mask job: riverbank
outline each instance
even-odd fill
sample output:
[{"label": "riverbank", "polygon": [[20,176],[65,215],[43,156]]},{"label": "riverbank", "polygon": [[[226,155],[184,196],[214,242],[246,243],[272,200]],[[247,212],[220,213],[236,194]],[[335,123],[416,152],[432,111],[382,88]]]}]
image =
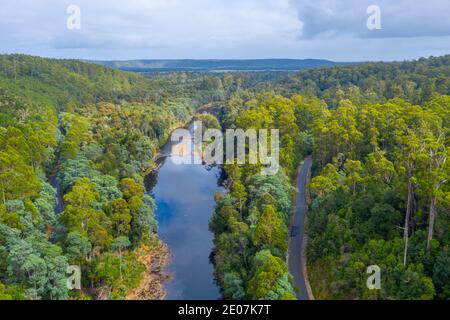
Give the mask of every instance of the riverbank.
[{"label": "riverbank", "polygon": [[128,300],[163,300],[166,296],[166,291],[164,285],[166,282],[170,280],[170,276],[164,271],[170,260],[170,254],[168,246],[160,241],[155,247],[142,246],[137,252],[139,257],[138,260],[145,265],[146,269],[144,276],[138,288],[131,291],[126,298]]}]

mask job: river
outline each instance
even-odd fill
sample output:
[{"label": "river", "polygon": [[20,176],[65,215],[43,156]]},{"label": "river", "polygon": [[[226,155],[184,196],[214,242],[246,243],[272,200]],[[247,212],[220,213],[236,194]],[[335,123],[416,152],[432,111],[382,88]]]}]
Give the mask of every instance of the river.
[{"label": "river", "polygon": [[[213,235],[209,230],[208,225],[215,206],[214,193],[224,191],[218,185],[218,178],[221,170],[217,167],[209,167],[198,164],[174,164],[171,156],[164,159],[155,177],[156,183],[151,192],[156,201],[157,207],[156,216],[159,223],[158,237],[169,246],[171,253],[171,261],[166,271],[173,277],[166,285],[167,299],[172,300],[176,299],[185,300],[215,300],[221,298],[220,291],[213,278],[213,266],[209,259],[213,246]],[[173,144],[168,143],[162,151],[169,153]]]}]

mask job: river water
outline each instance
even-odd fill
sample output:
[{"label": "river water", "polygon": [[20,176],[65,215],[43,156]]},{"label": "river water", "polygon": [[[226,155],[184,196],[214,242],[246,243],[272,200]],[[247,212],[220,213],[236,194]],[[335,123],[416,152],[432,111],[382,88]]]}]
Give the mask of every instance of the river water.
[{"label": "river water", "polygon": [[[223,191],[218,185],[218,178],[220,174],[220,169],[216,167],[209,167],[199,164],[175,164],[172,157],[168,157],[164,161],[156,176],[156,184],[151,192],[156,201],[157,207],[156,216],[159,223],[158,233],[161,240],[168,244],[172,255],[170,263],[166,271],[173,277],[166,285],[167,299],[196,300],[202,299],[209,300],[221,299],[220,290],[215,283],[213,275],[213,266],[209,259],[213,246],[213,234],[209,231],[208,224],[214,209],[214,193]],[[163,152],[171,153],[172,146],[170,143],[163,148]]]}]

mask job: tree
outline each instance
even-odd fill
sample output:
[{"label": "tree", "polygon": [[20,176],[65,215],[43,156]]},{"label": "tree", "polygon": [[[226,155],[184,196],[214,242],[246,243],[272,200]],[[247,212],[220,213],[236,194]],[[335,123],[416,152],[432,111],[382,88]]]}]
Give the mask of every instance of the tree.
[{"label": "tree", "polygon": [[10,278],[18,282],[23,282],[28,286],[27,293],[27,297],[31,299],[63,299],[67,298],[66,273],[68,264],[66,258],[61,255],[61,250],[58,246],[50,244],[46,239],[44,235],[38,233],[34,233],[24,240],[20,240],[11,246],[7,261],[7,272]]},{"label": "tree", "polygon": [[155,217],[154,214],[156,206],[155,201],[152,197],[148,195],[144,195],[142,199],[141,205],[137,211],[138,212],[133,213],[133,217],[131,223],[131,227],[130,238],[132,242],[134,247],[138,247],[142,243],[148,241],[150,237],[150,233],[156,233],[158,228],[158,222]]},{"label": "tree", "polygon": [[245,297],[245,291],[243,286],[243,282],[240,276],[236,272],[233,272],[225,274],[223,286],[223,292],[225,299],[239,300],[243,300]]},{"label": "tree", "polygon": [[120,264],[120,276],[122,280],[122,252],[123,250],[129,248],[131,245],[131,243],[128,238],[129,237],[121,236],[113,240],[111,247],[112,247],[113,250],[117,250],[119,252]]},{"label": "tree", "polygon": [[142,197],[144,194],[144,189],[142,185],[134,181],[133,179],[129,178],[125,178],[121,180],[120,185],[120,189],[122,192],[125,199],[128,200],[132,198],[133,196]]},{"label": "tree", "polygon": [[450,251],[448,247],[446,247],[438,253],[433,269],[433,282],[435,283],[438,296],[441,299],[448,299],[450,296]]},{"label": "tree", "polygon": [[83,236],[87,236],[90,242],[95,246],[102,248],[107,246],[111,240],[111,236],[108,231],[110,227],[110,221],[103,211],[92,208],[99,199],[99,195],[96,191],[96,184],[86,178],[80,178],[76,180],[75,184],[70,192],[64,196],[66,206],[64,211],[60,217],[67,227],[69,232],[78,232]]},{"label": "tree", "polygon": [[74,159],[78,154],[82,145],[87,143],[90,139],[90,135],[89,124],[88,120],[78,115],[67,113],[63,113],[61,119],[61,123],[66,132],[65,136],[65,140],[62,145],[62,154],[63,158],[68,159]]},{"label": "tree", "polygon": [[267,205],[264,209],[262,213],[257,222],[255,230],[252,236],[252,241],[254,245],[260,248],[268,247],[272,249],[276,255],[284,256],[287,249],[287,229],[283,221],[277,213],[272,205]]},{"label": "tree", "polygon": [[346,178],[347,184],[349,184],[353,194],[356,194],[357,186],[357,184],[361,182],[362,180],[361,175],[362,169],[362,165],[360,161],[347,160],[344,165],[344,169],[346,173]]},{"label": "tree", "polygon": [[78,232],[70,232],[67,236],[65,243],[66,249],[66,254],[70,261],[83,261],[87,259],[92,250],[92,246],[89,240]]},{"label": "tree", "polygon": [[323,197],[328,194],[334,192],[339,186],[340,176],[336,169],[336,167],[332,164],[327,164],[323,170],[322,169],[321,175],[314,177],[308,187],[312,194],[319,197]]},{"label": "tree", "polygon": [[425,152],[421,154],[419,162],[422,162],[423,167],[421,171],[423,175],[422,179],[420,179],[422,185],[424,185],[425,191],[428,195],[430,199],[429,212],[429,223],[427,241],[427,250],[430,251],[433,238],[435,221],[437,212],[438,198],[442,198],[443,194],[442,189],[443,185],[447,183],[449,178],[450,167],[447,161],[448,156],[450,152],[447,148],[445,142],[445,133],[439,127],[438,135],[436,138],[430,131],[425,140]]},{"label": "tree", "polygon": [[2,283],[0,281],[0,301],[5,300],[13,300],[13,299],[12,295],[8,293],[6,286]]},{"label": "tree", "polygon": [[99,194],[95,190],[96,186],[93,182],[86,178],[78,178],[76,181],[71,191],[64,196],[66,207],[60,218],[67,225],[69,232],[73,231],[77,231],[81,234],[86,234],[87,231],[88,221],[95,213],[95,211],[92,207],[99,198]]},{"label": "tree", "polygon": [[4,205],[8,199],[25,199],[36,195],[38,190],[38,181],[36,175],[31,166],[27,165],[16,151],[9,147],[4,151],[0,151],[0,192]]},{"label": "tree", "polygon": [[72,191],[64,196],[64,200],[67,205],[73,206],[81,209],[85,209],[93,206],[95,202],[99,200],[99,195],[96,191],[96,184],[87,178],[80,178],[75,181],[75,185],[73,186]]},{"label": "tree", "polygon": [[396,173],[395,169],[394,164],[385,157],[385,152],[378,151],[368,155],[365,163],[366,179],[373,180],[377,182],[380,181],[386,183],[390,183],[393,177]]},{"label": "tree", "polygon": [[280,258],[269,255],[261,265],[256,265],[255,270],[251,278],[250,278],[247,290],[247,294],[250,298],[255,300],[264,299],[271,299],[275,300],[285,296],[286,293],[291,293],[290,297],[295,294],[290,282],[285,282],[288,272],[286,266]]},{"label": "tree", "polygon": [[112,211],[111,220],[116,236],[124,236],[128,235],[131,229],[130,223],[132,219],[132,216],[129,209],[128,204],[125,200],[121,199],[114,199],[111,203]]},{"label": "tree", "polygon": [[414,186],[417,180],[414,176],[417,164],[416,159],[418,151],[420,148],[420,142],[419,138],[413,130],[406,129],[406,133],[397,138],[402,145],[399,162],[400,166],[399,170],[405,174],[405,178],[407,185],[406,210],[403,230],[404,230],[405,247],[403,264],[406,265],[409,235],[410,230],[409,227],[413,212],[414,190]]}]

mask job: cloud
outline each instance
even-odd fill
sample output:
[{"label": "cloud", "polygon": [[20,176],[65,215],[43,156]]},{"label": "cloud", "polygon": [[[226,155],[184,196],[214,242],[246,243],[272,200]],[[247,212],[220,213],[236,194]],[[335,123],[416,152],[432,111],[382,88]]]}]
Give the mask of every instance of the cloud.
[{"label": "cloud", "polygon": [[[450,52],[450,20],[447,16],[450,11],[450,0],[413,1],[409,0],[197,0],[38,0],[2,0],[0,15],[0,52],[19,52],[53,57],[95,59],[185,58],[325,58],[337,60],[379,60],[402,59]],[[369,3],[381,6],[382,30],[369,31],[366,26],[367,15],[366,10]],[[70,30],[66,29],[67,7],[73,3],[81,8],[81,30]]]},{"label": "cloud", "polygon": [[[298,16],[305,25],[299,34],[300,38],[325,37],[333,37],[347,35],[352,35],[359,38],[377,38],[450,36],[450,0],[432,0],[422,1],[400,0],[343,0],[339,1],[325,0],[291,0],[291,4],[298,10]],[[380,6],[382,26],[382,30],[369,30],[366,26],[366,21],[369,16],[366,11],[370,5]]]},{"label": "cloud", "polygon": [[36,33],[48,49],[85,49],[89,48],[133,50],[139,48],[144,49],[168,47],[176,47],[190,49],[196,47],[207,49],[218,46],[239,48],[242,44],[280,41],[295,37],[295,33],[301,26],[295,11],[291,9],[287,0],[272,1],[268,0],[153,0],[101,1],[73,0],[74,4],[81,8],[81,30],[66,30],[66,8],[72,2],[44,0],[38,2],[6,0],[2,7],[0,27],[11,36],[1,36],[10,40],[16,39],[36,44]]}]

